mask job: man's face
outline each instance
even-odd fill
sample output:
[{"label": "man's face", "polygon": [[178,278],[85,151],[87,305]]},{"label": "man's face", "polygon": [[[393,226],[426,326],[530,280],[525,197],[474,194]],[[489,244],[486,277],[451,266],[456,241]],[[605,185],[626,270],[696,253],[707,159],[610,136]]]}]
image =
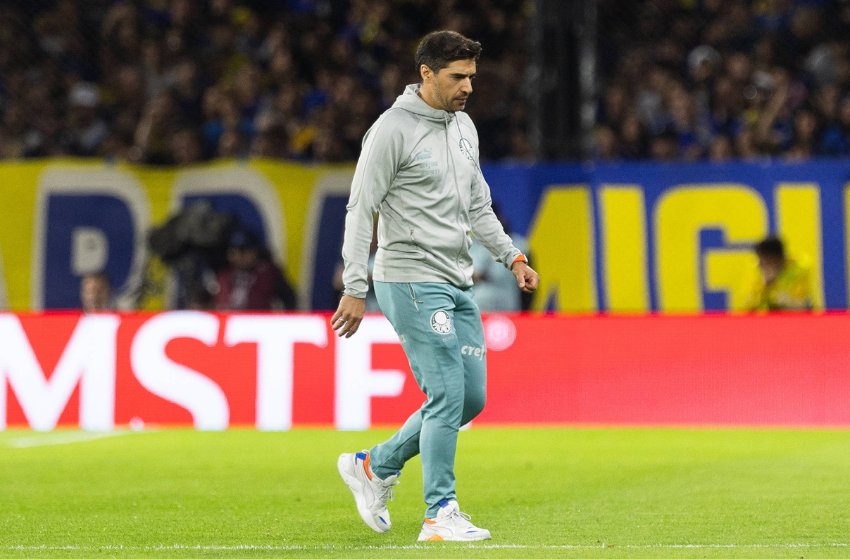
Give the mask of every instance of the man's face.
[{"label": "man's face", "polygon": [[421,92],[423,99],[432,107],[452,112],[464,109],[469,95],[473,92],[472,81],[476,74],[476,63],[474,59],[454,60],[447,66],[436,72],[432,70],[423,71],[423,86]]},{"label": "man's face", "polygon": [[250,270],[256,265],[259,255],[259,253],[257,249],[253,247],[231,247],[227,253],[228,260],[231,266],[240,270]]},{"label": "man's face", "polygon": [[80,296],[82,309],[87,311],[102,310],[108,309],[110,292],[109,288],[105,281],[99,277],[92,276],[83,278],[81,285],[81,291]]},{"label": "man's face", "polygon": [[763,256],[759,256],[759,267],[765,283],[768,284],[774,281],[782,271],[784,266],[784,262],[782,258],[771,256]]}]

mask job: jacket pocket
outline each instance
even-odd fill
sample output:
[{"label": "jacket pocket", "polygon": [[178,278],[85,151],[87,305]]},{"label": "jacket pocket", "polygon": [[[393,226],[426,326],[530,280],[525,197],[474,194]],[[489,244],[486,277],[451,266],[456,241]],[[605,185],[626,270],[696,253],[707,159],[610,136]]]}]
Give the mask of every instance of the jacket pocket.
[{"label": "jacket pocket", "polygon": [[415,245],[407,243],[392,243],[391,245],[383,249],[390,258],[408,260],[414,260],[425,261],[427,258],[427,253],[421,248]]}]

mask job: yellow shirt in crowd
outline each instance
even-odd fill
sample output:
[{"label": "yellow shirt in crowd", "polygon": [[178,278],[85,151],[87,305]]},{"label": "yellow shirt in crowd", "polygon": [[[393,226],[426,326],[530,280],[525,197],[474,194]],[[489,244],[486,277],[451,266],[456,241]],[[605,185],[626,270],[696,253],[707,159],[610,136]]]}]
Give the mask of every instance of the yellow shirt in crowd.
[{"label": "yellow shirt in crowd", "polygon": [[813,309],[813,300],[809,268],[792,259],[787,259],[784,268],[774,280],[767,286],[760,274],[756,274],[756,278],[752,285],[747,309],[751,311],[801,311]]}]

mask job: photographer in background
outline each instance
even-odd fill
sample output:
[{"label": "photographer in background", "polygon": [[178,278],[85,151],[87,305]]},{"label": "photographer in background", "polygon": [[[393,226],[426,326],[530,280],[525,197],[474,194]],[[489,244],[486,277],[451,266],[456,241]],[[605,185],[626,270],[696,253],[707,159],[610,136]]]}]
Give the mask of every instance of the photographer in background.
[{"label": "photographer in background", "polygon": [[256,235],[249,231],[239,229],[231,235],[227,250],[226,263],[216,274],[216,287],[213,291],[215,308],[219,310],[267,310],[294,309],[296,305],[296,294],[285,278],[280,268],[272,261],[268,252]]}]

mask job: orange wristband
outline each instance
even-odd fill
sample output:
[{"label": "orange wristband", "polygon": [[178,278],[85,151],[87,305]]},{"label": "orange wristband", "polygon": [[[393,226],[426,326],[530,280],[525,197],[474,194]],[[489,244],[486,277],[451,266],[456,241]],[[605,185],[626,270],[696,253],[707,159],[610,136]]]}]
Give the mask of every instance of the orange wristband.
[{"label": "orange wristband", "polygon": [[519,254],[513,261],[511,264],[511,268],[518,262],[522,262],[528,264],[528,258],[523,254]]}]

